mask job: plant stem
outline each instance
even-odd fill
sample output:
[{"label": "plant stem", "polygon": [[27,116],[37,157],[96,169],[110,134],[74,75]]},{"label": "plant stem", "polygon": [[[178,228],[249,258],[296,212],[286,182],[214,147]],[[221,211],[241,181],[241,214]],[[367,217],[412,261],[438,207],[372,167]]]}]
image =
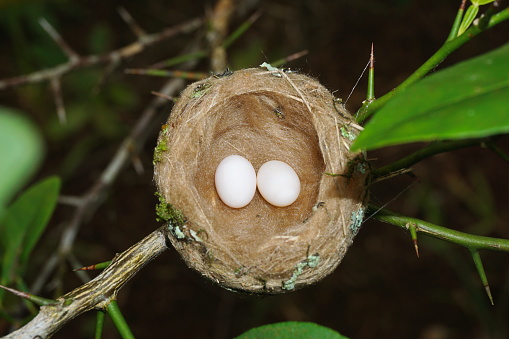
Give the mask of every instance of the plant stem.
[{"label": "plant stem", "polygon": [[361,107],[356,115],[356,122],[362,122],[378,110],[384,105],[396,94],[400,92],[426,75],[445,59],[447,56],[477,35],[485,30],[490,28],[504,21],[509,19],[509,7],[502,11],[491,16],[488,10],[484,17],[480,18],[478,25],[472,25],[469,29],[459,36],[452,40],[445,42],[440,49],[403,82],[393,90],[368,105]]},{"label": "plant stem", "polygon": [[408,168],[418,162],[434,155],[445,152],[476,145],[480,145],[483,141],[482,139],[463,139],[465,140],[445,141],[441,141],[433,142],[429,144],[417,151],[395,162],[377,169],[373,170],[372,175],[374,179],[383,177],[399,170]]},{"label": "plant stem", "polygon": [[102,337],[102,335],[104,324],[105,313],[102,311],[98,311],[96,317],[96,327],[94,339],[101,339]]},{"label": "plant stem", "polygon": [[368,75],[368,85],[366,101],[371,101],[375,99],[374,88],[374,57],[373,44],[372,42],[371,48],[370,59],[370,63]]},{"label": "plant stem", "polygon": [[462,0],[461,4],[459,8],[455,19],[449,35],[447,39],[447,41],[448,41],[452,40],[457,37],[459,28],[462,20],[465,9],[466,4],[466,0]]},{"label": "plant stem", "polygon": [[492,142],[486,142],[486,147],[487,147],[497,154],[499,156],[505,161],[509,163],[509,155],[506,153],[495,144]]},{"label": "plant stem", "polygon": [[112,300],[107,306],[107,311],[109,315],[114,323],[123,339],[135,339],[135,338],[120,310],[116,301],[117,300]]},{"label": "plant stem", "polygon": [[416,232],[447,241],[456,244],[460,245],[470,250],[479,250],[484,249],[501,251],[505,251],[509,252],[509,240],[475,235],[453,230],[418,219],[405,216],[399,214],[370,204],[368,208],[367,214],[377,220],[395,225],[407,229],[408,223],[415,225]]}]

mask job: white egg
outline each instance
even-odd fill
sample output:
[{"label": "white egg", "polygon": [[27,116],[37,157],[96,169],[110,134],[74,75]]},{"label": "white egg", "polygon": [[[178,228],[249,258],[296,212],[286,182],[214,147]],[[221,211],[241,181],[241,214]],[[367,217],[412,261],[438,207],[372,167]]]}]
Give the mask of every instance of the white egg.
[{"label": "white egg", "polygon": [[292,167],[282,161],[272,160],[263,164],[258,171],[257,180],[258,190],[265,200],[271,204],[280,207],[284,207],[290,205],[298,198],[300,191],[300,181],[298,176]]},{"label": "white egg", "polygon": [[219,164],[215,173],[215,184],[218,195],[225,204],[233,208],[241,208],[249,204],[253,198],[256,191],[256,173],[251,163],[243,157],[238,155],[232,155],[223,159]]}]

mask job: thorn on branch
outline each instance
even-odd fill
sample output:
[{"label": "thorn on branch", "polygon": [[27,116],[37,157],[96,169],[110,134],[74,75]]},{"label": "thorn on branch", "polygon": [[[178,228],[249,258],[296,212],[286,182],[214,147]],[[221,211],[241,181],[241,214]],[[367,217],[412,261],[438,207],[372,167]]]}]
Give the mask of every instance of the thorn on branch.
[{"label": "thorn on branch", "polygon": [[417,236],[417,225],[414,223],[407,223],[407,225],[406,226],[409,231],[413,242],[417,257],[419,258],[420,257],[419,252]]},{"label": "thorn on branch", "polygon": [[71,63],[76,63],[79,61],[80,57],[65,41],[62,37],[45,18],[38,19],[41,26],[50,36],[61,49],[62,49],[63,53],[67,55]]},{"label": "thorn on branch", "polygon": [[167,95],[163,93],[156,91],[151,91],[151,94],[156,96],[161,97],[168,100],[169,101],[173,102],[175,99],[176,98]]},{"label": "thorn on branch", "polygon": [[146,34],[146,33],[141,27],[134,19],[131,15],[124,7],[120,6],[117,10],[118,12],[121,17],[138,39],[142,39]]},{"label": "thorn on branch", "polygon": [[86,271],[95,270],[104,269],[110,265],[111,261],[108,261],[100,263],[87,266],[75,269],[72,270],[74,271]]},{"label": "thorn on branch", "polygon": [[62,125],[66,124],[67,120],[66,116],[66,112],[64,104],[63,99],[61,88],[61,81],[59,77],[54,77],[56,78],[52,78],[50,82],[51,88],[54,98],[56,108],[59,121]]},{"label": "thorn on branch", "polygon": [[19,297],[21,297],[30,301],[39,306],[43,306],[57,303],[58,302],[54,300],[41,297],[28,293],[16,290],[16,289],[11,288],[1,285],[0,284],[0,288],[2,288],[10,292]]},{"label": "thorn on branch", "polygon": [[470,252],[471,255],[483,285],[490,301],[492,305],[494,305],[494,301],[491,292],[488,281],[482,262],[479,251],[478,249],[473,249],[469,248]]}]

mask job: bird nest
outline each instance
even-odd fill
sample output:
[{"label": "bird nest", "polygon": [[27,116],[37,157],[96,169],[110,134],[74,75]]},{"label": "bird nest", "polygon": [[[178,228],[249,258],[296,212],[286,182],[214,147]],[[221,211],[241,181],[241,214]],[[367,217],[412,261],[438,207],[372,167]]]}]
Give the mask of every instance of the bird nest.
[{"label": "bird nest", "polygon": [[[256,294],[276,294],[298,289],[318,281],[333,271],[344,256],[360,226],[367,197],[367,181],[369,169],[362,153],[351,153],[348,148],[361,128],[357,125],[341,103],[326,89],[314,79],[304,75],[286,72],[270,67],[246,69],[222,76],[214,76],[192,84],[182,92],[159,136],[154,156],[155,180],[161,201],[158,207],[159,218],[167,221],[169,239],[188,265],[218,284],[228,289]],[[278,160],[285,162],[295,170],[301,182],[300,196],[288,207],[277,207],[270,204],[257,192],[251,202],[243,208],[232,208],[224,204],[218,196],[214,182],[215,170],[222,159],[233,154],[240,155],[249,160],[256,171],[267,161]]]}]

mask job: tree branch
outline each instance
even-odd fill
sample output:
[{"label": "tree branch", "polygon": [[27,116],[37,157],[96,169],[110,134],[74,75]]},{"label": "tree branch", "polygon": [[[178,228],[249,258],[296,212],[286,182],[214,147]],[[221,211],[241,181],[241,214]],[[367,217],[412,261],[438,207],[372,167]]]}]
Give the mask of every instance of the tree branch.
[{"label": "tree branch", "polygon": [[475,235],[470,234],[454,230],[418,219],[405,216],[399,214],[373,205],[369,205],[367,215],[377,220],[395,225],[403,228],[408,229],[410,224],[415,228],[416,232],[447,241],[464,247],[470,250],[481,250],[485,249],[509,252],[509,240]]},{"label": "tree branch", "polygon": [[30,339],[37,338],[44,339],[49,338],[68,322],[77,316],[92,309],[105,310],[111,301],[115,300],[118,292],[140,269],[167,249],[166,244],[166,227],[164,226],[155,231],[122,253],[116,255],[109,266],[93,280],[58,298],[56,303],[41,307],[38,315],[23,327],[2,338],[9,339]]},{"label": "tree branch", "polygon": [[33,73],[0,80],[0,90],[27,84],[31,84],[50,80],[54,78],[59,78],[73,70],[94,65],[113,63],[129,58],[143,51],[148,47],[162,41],[172,37],[180,33],[187,33],[197,28],[201,25],[203,20],[200,18],[196,18],[179,25],[165,29],[160,32],[153,34],[146,34],[138,37],[136,41],[128,45],[105,54],[97,55],[92,55],[80,57],[65,43],[51,26],[45,20],[41,21],[44,28],[57,35],[50,34],[69,57],[68,61],[54,67],[38,71]]}]

